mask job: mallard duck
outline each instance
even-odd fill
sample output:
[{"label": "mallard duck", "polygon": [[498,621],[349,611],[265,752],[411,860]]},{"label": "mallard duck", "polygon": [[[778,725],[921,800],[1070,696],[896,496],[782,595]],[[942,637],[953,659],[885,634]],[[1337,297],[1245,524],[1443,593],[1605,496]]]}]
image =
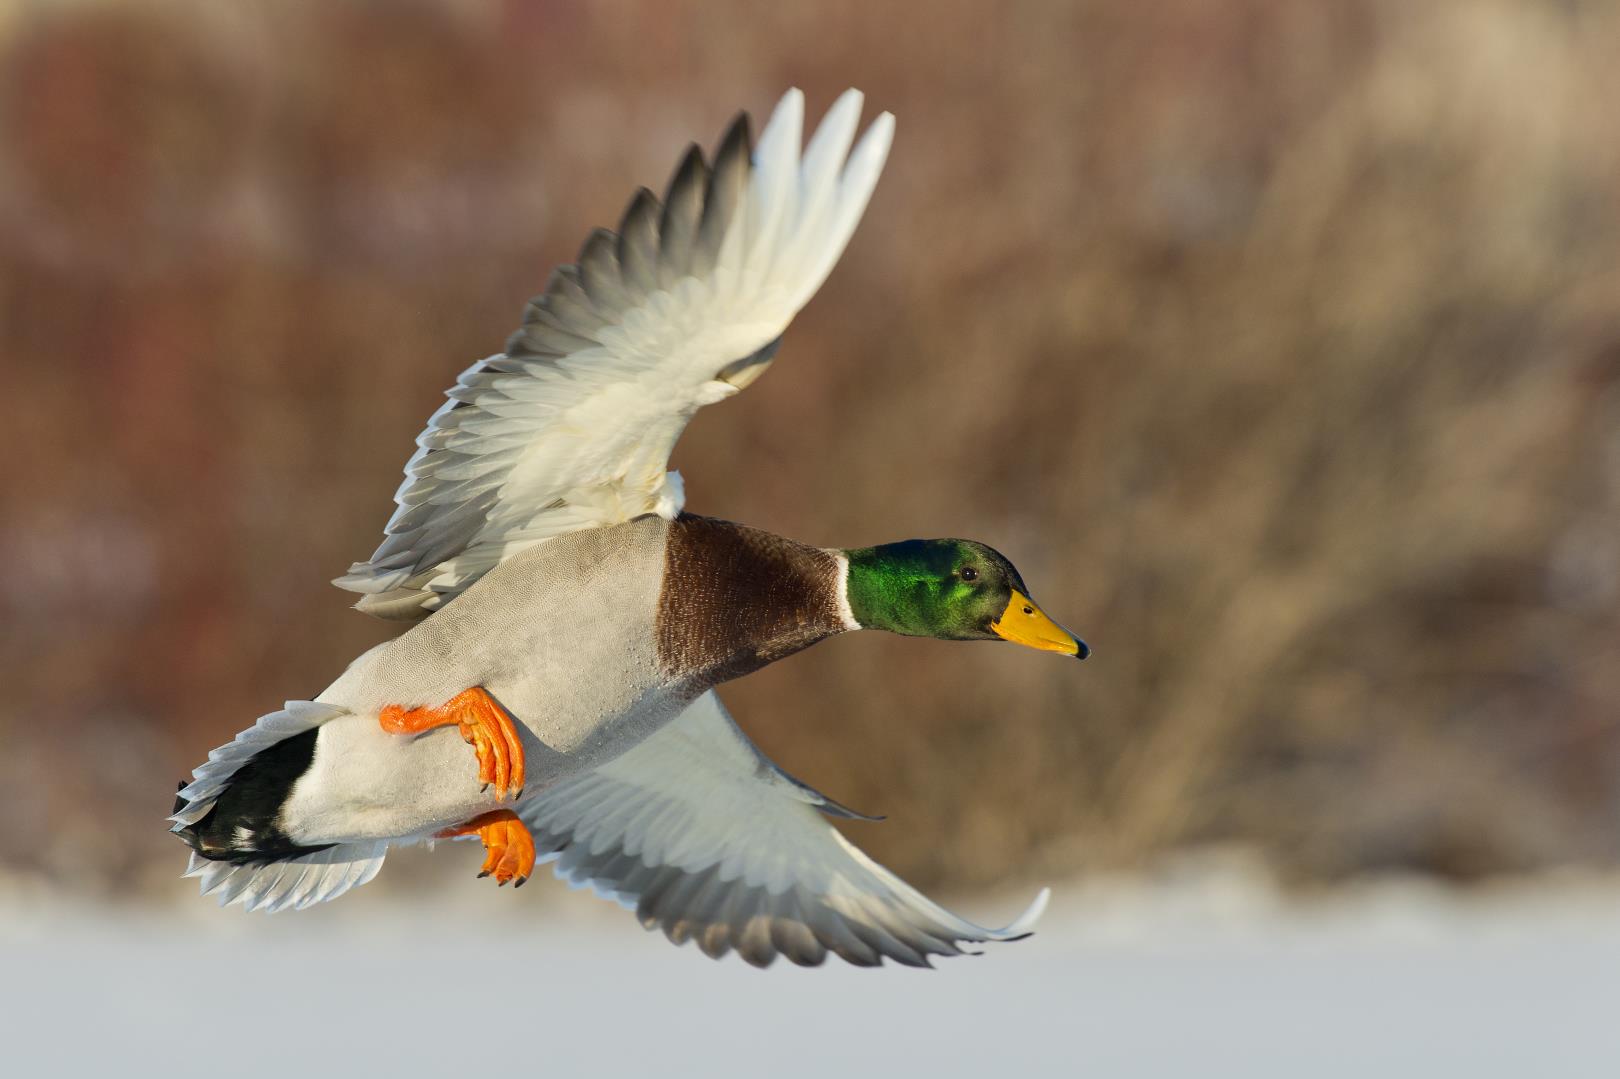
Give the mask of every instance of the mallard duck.
[{"label": "mallard duck", "polygon": [[617,231],[593,231],[574,265],[558,268],[502,351],[467,368],[419,438],[380,547],[334,584],[360,594],[359,610],[415,625],[360,656],[313,701],[290,701],[211,754],[179,791],[172,828],[193,850],[188,872],[222,903],[269,911],[326,901],[374,877],[391,845],[465,836],[484,842],[483,874],[521,886],[539,862],[632,908],[645,927],[765,966],[778,955],[809,966],[833,953],[854,964],[923,964],[972,944],[1027,936],[1047,893],[1005,929],[985,929],[945,911],[863,854],[822,818],[860,816],[768,762],[731,720],[714,687],[840,633],[868,629],[948,640],[1005,640],[1080,659],[1088,647],[1041,612],[1010,561],[985,544],[957,539],[912,540],[856,549],[825,549],[685,511],[681,478],[666,468],[673,444],[698,408],[734,396],[770,366],[785,328],[832,269],[863,212],[889,151],[894,119],[882,113],[854,143],[863,96],[843,93],[801,154],[802,94],[783,96],[755,147],[745,113],[728,128],[710,165],[695,145],[683,156],[661,202],[644,188],[630,202]]}]

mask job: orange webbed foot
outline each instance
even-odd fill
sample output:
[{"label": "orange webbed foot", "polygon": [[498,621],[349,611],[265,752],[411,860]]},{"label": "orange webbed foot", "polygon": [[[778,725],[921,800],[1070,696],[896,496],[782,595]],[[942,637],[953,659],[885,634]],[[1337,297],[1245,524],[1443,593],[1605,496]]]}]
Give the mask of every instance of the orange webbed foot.
[{"label": "orange webbed foot", "polygon": [[536,863],[536,853],[532,835],[524,823],[511,810],[496,810],[476,817],[462,825],[439,832],[437,838],[453,838],[477,833],[484,845],[487,854],[478,877],[494,876],[499,886],[515,880],[514,887],[521,887],[532,874]]},{"label": "orange webbed foot", "polygon": [[379,713],[379,725],[391,734],[415,734],[442,726],[457,725],[464,740],[474,746],[478,763],[478,778],[485,786],[494,785],[497,800],[504,800],[509,791],[521,796],[525,777],[524,752],[514,723],[504,709],[482,688],[475,687],[462,692],[440,707],[407,709],[399,705],[388,705]]}]

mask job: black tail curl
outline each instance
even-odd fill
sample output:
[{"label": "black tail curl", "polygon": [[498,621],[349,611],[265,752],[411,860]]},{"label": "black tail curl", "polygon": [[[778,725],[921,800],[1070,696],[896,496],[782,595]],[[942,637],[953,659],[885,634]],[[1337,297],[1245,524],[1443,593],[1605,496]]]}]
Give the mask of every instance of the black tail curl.
[{"label": "black tail curl", "polygon": [[[254,755],[238,770],[205,816],[175,832],[190,848],[204,858],[238,864],[273,861],[318,852],[332,845],[303,846],[295,843],[280,824],[280,815],[295,782],[308,770],[313,760],[318,728],[312,728],[274,744]],[[174,813],[190,804],[177,795]],[[181,790],[188,784],[182,779]]]}]

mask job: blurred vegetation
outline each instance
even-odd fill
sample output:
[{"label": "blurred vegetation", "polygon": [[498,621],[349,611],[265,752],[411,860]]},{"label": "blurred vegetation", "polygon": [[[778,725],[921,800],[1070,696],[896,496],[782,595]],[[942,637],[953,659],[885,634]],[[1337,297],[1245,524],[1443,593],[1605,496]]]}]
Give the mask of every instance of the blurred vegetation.
[{"label": "blurred vegetation", "polygon": [[843,263],[795,326],[774,371],[735,403],[704,411],[677,452],[693,508],[831,546],[954,533],[987,540],[1013,557],[1043,605],[1097,648],[1085,667],[1003,649],[863,635],[832,642],[730,687],[741,723],[789,770],[889,822],[855,838],[918,883],[970,885],[1148,863],[1177,846],[1241,841],[1302,882],[1395,868],[1466,878],[1620,857],[1620,140],[1620,8],[1599,2],[1168,0],[1158,3],[169,3],[13,3],[0,9],[0,379],[8,466],[0,483],[0,865],[93,889],[141,879],[170,889],[183,852],[162,830],[173,782],[215,745],[285,698],[312,696],[389,627],[357,615],[325,581],[374,548],[413,436],[462,366],[499,348],[527,296],[642,184],[659,187],[688,139],[711,144],[739,105],[762,117],[787,85],[804,86],[816,115],[848,84],[900,120],[891,166]]}]

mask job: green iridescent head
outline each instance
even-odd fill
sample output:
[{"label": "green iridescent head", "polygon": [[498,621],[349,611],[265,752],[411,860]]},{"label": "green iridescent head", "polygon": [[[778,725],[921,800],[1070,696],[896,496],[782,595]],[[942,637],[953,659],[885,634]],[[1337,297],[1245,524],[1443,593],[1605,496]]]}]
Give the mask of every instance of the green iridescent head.
[{"label": "green iridescent head", "polygon": [[1004,639],[1042,650],[1084,658],[1090,653],[1087,645],[1052,621],[1031,601],[1020,574],[1002,554],[983,544],[957,538],[907,541],[844,551],[848,560],[847,595],[852,615],[862,628],[951,640]]}]

